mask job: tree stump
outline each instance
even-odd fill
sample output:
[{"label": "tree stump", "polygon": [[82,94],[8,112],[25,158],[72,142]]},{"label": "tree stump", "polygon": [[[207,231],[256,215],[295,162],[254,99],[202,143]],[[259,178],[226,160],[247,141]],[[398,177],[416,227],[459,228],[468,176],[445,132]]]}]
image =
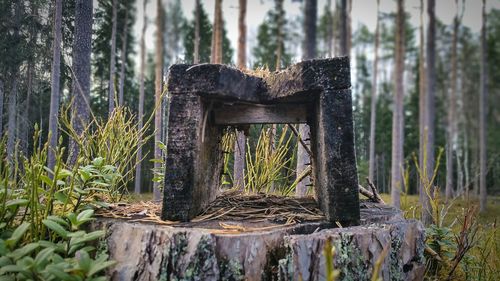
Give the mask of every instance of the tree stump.
[{"label": "tree stump", "polygon": [[[388,206],[374,203],[360,202],[361,225],[352,227],[334,228],[327,220],[312,222],[304,222],[288,226],[274,226],[266,230],[228,234],[220,231],[219,226],[220,220],[199,225],[186,223],[179,227],[168,226],[148,223],[134,223],[124,220],[100,218],[93,225],[93,229],[107,229],[106,243],[111,259],[117,261],[117,265],[108,272],[111,280],[325,280],[326,269],[324,253],[325,243],[329,238],[335,247],[334,268],[340,270],[339,280],[370,280],[374,265],[385,247],[389,247],[388,253],[382,262],[380,270],[383,280],[419,280],[423,278],[424,262],[424,229],[421,223],[415,220],[405,220],[400,211]],[[236,223],[224,221],[225,224]],[[263,226],[254,224],[249,226]]]}]

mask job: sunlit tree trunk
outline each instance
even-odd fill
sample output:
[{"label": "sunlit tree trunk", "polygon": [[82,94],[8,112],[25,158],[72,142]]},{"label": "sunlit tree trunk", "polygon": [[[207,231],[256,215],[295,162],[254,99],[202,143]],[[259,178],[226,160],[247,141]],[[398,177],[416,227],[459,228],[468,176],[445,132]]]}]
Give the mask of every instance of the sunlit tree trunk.
[{"label": "sunlit tree trunk", "polygon": [[116,43],[117,18],[117,12],[118,6],[117,0],[113,0],[112,5],[112,25],[111,42],[110,61],[109,80],[108,85],[109,89],[108,96],[108,117],[110,117],[115,107],[115,83],[114,79],[115,77]]},{"label": "sunlit tree trunk", "polygon": [[125,105],[124,104],[124,89],[125,77],[126,73],[125,73],[127,61],[127,47],[128,25],[128,14],[129,16],[128,8],[130,7],[126,7],[125,12],[125,17],[122,38],[123,36],[121,51],[121,57],[120,78],[119,87],[118,104],[121,106]]},{"label": "sunlit tree trunk", "polygon": [[[164,47],[164,10],[161,0],[157,0],[156,34],[155,67],[155,138],[154,153],[155,159],[162,159],[162,152],[159,145],[161,141],[162,131],[162,100],[163,81]],[[159,183],[155,181],[154,186],[154,199],[157,200],[161,199],[161,194],[158,187]],[[155,161],[154,167],[157,172],[161,169],[161,164],[159,161]]]},{"label": "sunlit tree trunk", "polygon": [[404,133],[403,129],[404,119],[403,111],[404,89],[403,85],[404,71],[405,45],[404,47],[405,37],[405,25],[404,0],[397,0],[397,16],[396,21],[395,64],[394,75],[395,79],[394,90],[394,107],[393,114],[392,137],[391,177],[391,193],[392,203],[395,207],[400,208],[400,195],[403,184],[402,178],[403,170],[403,151]]},{"label": "sunlit tree trunk", "polygon": [[[246,143],[246,138],[245,134],[243,130],[236,130],[236,140],[234,150],[234,186],[236,186],[243,190],[245,186],[244,177],[245,157]],[[238,49],[238,59],[237,64],[238,68],[242,69],[246,69],[246,12],[247,0],[239,0],[239,16],[238,20],[239,26]]]},{"label": "sunlit tree trunk", "polygon": [[[147,19],[146,12],[147,0],[143,0],[143,23],[141,36],[140,43],[140,82],[139,94],[138,117],[138,130],[141,131],[143,127],[144,104],[145,88],[144,82],[145,78],[146,53],[145,46],[145,35],[147,27]],[[136,164],[136,170],[134,192],[138,195],[141,191],[142,165],[142,144],[137,149]],[[138,142],[141,144],[143,136],[140,133]]]},{"label": "sunlit tree trunk", "polygon": [[[305,35],[302,47],[303,49],[303,58],[304,60],[316,58],[316,37],[317,5],[317,0],[305,0],[304,31]],[[309,156],[306,150],[303,146],[299,144],[297,154],[297,164],[296,173],[298,177],[306,170],[311,161]],[[309,176],[297,184],[296,189],[296,197],[304,197],[307,193],[308,185],[310,185],[310,178]],[[310,129],[308,125],[304,124],[299,124],[299,136],[305,141],[307,145],[310,145]]]},{"label": "sunlit tree trunk", "polygon": [[51,99],[50,104],[49,127],[49,139],[48,162],[48,166],[51,170],[54,168],[56,159],[55,151],[58,140],[58,119],[59,111],[60,89],[60,69],[62,26],[61,27],[62,17],[62,0],[56,0],[55,5],[55,14],[53,47],[53,51],[51,79]]},{"label": "sunlit tree trunk", "polygon": [[[75,4],[75,39],[73,43],[73,65],[72,96],[73,97],[71,123],[77,134],[81,135],[89,122],[90,106],[91,60],[92,36],[93,10],[93,1],[77,0]],[[70,154],[68,162],[72,165],[76,162],[79,151],[78,145],[72,140],[70,142]]]},{"label": "sunlit tree trunk", "polygon": [[200,41],[200,0],[196,0],[195,5],[195,27],[194,46],[194,59],[193,63],[198,65],[199,61],[199,57]]},{"label": "sunlit tree trunk", "polygon": [[479,110],[479,135],[480,171],[479,187],[480,199],[480,212],[486,212],[487,197],[486,180],[487,170],[486,129],[486,119],[487,109],[486,104],[488,93],[487,80],[488,82],[487,59],[487,38],[486,23],[487,19],[486,12],[486,0],[483,0],[482,18],[481,39],[481,68]]},{"label": "sunlit tree trunk", "polygon": [[380,0],[377,0],[377,17],[375,33],[374,59],[373,68],[373,75],[372,88],[371,103],[370,126],[370,132],[369,155],[369,179],[374,182],[375,176],[375,139],[376,115],[377,93],[378,88],[377,85],[378,63],[379,35],[379,18],[378,14],[379,10]]}]

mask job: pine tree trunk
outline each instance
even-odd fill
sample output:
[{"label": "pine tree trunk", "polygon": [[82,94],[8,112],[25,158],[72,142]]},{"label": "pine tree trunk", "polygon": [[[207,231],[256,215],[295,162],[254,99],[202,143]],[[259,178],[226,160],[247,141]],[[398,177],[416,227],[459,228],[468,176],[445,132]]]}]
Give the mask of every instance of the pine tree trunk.
[{"label": "pine tree trunk", "polygon": [[193,63],[198,65],[199,61],[199,57],[200,41],[200,0],[196,0],[195,5],[195,27],[194,46],[194,59]]},{"label": "pine tree trunk", "polygon": [[[236,140],[234,150],[234,164],[233,168],[234,174],[233,176],[234,180],[234,186],[238,187],[240,190],[244,190],[245,185],[244,180],[245,155],[246,147],[246,138],[245,134],[243,130],[236,130]],[[242,69],[246,69],[246,12],[247,0],[239,0],[239,16],[238,20],[239,26],[238,49],[238,60],[237,64],[238,68]]]},{"label": "pine tree trunk", "polygon": [[283,50],[282,51],[283,45],[283,13],[284,15],[283,6],[283,0],[275,0],[275,6],[276,12],[278,16],[277,21],[277,35],[276,33],[277,42],[276,57],[276,61],[275,70],[278,71],[281,69],[282,56]]},{"label": "pine tree trunk", "polygon": [[4,138],[3,137],[3,115],[4,97],[4,84],[2,80],[0,78],[0,137]]},{"label": "pine tree trunk", "polygon": [[[163,157],[159,144],[161,142],[162,130],[162,100],[163,80],[164,36],[163,38],[164,30],[164,10],[161,0],[157,0],[156,37],[156,43],[155,62],[156,62],[155,71],[155,138],[154,153],[155,159],[162,159]],[[161,200],[161,194],[159,188],[159,182],[154,182],[154,200]],[[161,164],[157,160],[154,164],[155,171],[159,171],[161,168]]]},{"label": "pine tree trunk", "polygon": [[347,11],[348,9],[347,0],[340,0],[341,5],[340,6],[340,43],[339,41],[340,49],[340,54],[341,56],[345,56],[349,54],[348,45],[348,22],[347,24],[348,18]]},{"label": "pine tree trunk", "polygon": [[[73,71],[74,75],[72,83],[72,95],[73,97],[71,123],[76,133],[80,135],[83,133],[89,122],[90,108],[91,64],[92,36],[93,10],[93,5],[92,1],[81,0],[77,0],[75,6],[75,38],[73,46]],[[76,163],[79,152],[78,144],[72,140],[70,142],[70,154],[68,162],[72,165]]]},{"label": "pine tree trunk", "polygon": [[[305,35],[302,47],[303,49],[303,58],[304,60],[316,58],[316,37],[317,5],[317,0],[305,0],[304,31]],[[306,170],[308,165],[311,165],[310,155],[308,155],[306,150],[303,146],[299,144],[297,154],[297,163],[296,172],[297,178]],[[311,179],[308,175],[306,178],[298,183],[296,187],[296,197],[304,197],[307,193],[308,187],[311,183]],[[300,138],[302,138],[309,147],[310,145],[310,129],[308,125],[304,124],[299,124],[299,132]]]},{"label": "pine tree trunk", "polygon": [[376,123],[376,114],[377,96],[377,92],[378,88],[377,85],[378,63],[379,35],[379,19],[378,14],[379,10],[380,0],[377,0],[377,17],[375,33],[374,61],[373,66],[373,77],[372,88],[371,103],[370,126],[370,132],[369,155],[369,179],[373,182],[375,178],[375,141],[376,133],[375,135]]},{"label": "pine tree trunk", "polygon": [[395,89],[392,132],[392,146],[391,169],[391,196],[393,206],[400,208],[400,194],[403,187],[403,181],[402,177],[403,171],[403,147],[404,135],[403,126],[404,122],[403,107],[404,94],[403,81],[404,74],[405,40],[405,30],[404,25],[405,21],[404,4],[404,0],[397,0],[397,8],[395,53],[395,71],[394,75],[395,79],[394,91]]},{"label": "pine tree trunk", "polygon": [[247,68],[246,67],[246,39],[247,33],[246,20],[247,0],[239,0],[239,10],[238,25],[239,29],[238,44],[238,59],[237,64],[238,68],[243,69]]},{"label": "pine tree trunk", "polygon": [[446,171],[447,173],[446,180],[445,197],[446,201],[450,200],[453,196],[454,179],[453,181],[454,174],[453,159],[456,153],[457,139],[457,131],[456,110],[457,102],[456,104],[457,88],[457,41],[459,26],[458,4],[458,0],[456,0],[457,10],[455,17],[453,26],[452,49],[452,53],[451,62],[452,66],[451,77],[451,85],[448,110],[448,135],[446,149]]},{"label": "pine tree trunk", "polygon": [[328,19],[327,30],[327,43],[328,57],[332,57],[334,56],[333,49],[333,19],[332,15],[333,15],[332,11],[331,0],[327,0]]},{"label": "pine tree trunk", "polygon": [[[17,116],[16,111],[17,106],[18,84],[18,77],[19,67],[17,64],[12,70],[11,76],[10,81],[11,79],[11,88],[8,100],[8,109],[7,132],[7,146],[6,150],[8,163],[10,163],[11,169],[13,169],[14,163],[14,159],[15,147],[17,139],[16,130],[15,131],[17,120],[16,121]],[[15,5],[14,24],[14,36],[13,36],[16,41],[19,40],[21,23],[22,13],[22,5],[23,5],[21,0],[17,0]]]},{"label": "pine tree trunk", "polygon": [[117,0],[113,0],[112,9],[112,26],[111,43],[110,62],[109,79],[108,86],[109,90],[108,95],[108,117],[110,117],[115,107],[115,83],[114,78],[115,80],[116,56],[116,41],[117,19],[117,12],[118,6]]},{"label": "pine tree trunk", "polygon": [[18,81],[17,72],[11,76],[11,89],[8,102],[8,106],[7,137],[7,159],[13,169],[14,164],[14,160],[15,144],[17,139],[16,132],[16,125],[17,121],[16,118],[17,116],[16,111],[17,105],[18,85]]},{"label": "pine tree trunk", "polygon": [[486,186],[487,164],[487,151],[486,146],[487,140],[486,129],[486,121],[487,111],[486,104],[488,93],[487,80],[488,82],[487,59],[487,45],[486,38],[487,34],[486,29],[486,23],[487,19],[486,14],[486,0],[483,0],[482,18],[481,39],[481,67],[480,90],[481,88],[479,103],[479,128],[480,166],[480,186],[479,190],[480,194],[480,212],[485,212],[487,205],[487,191]]},{"label": "pine tree trunk", "polygon": [[214,21],[213,25],[212,40],[211,59],[211,63],[219,64],[222,63],[222,56],[223,52],[222,47],[222,27],[223,22],[222,19],[222,0],[215,0]]},{"label": "pine tree trunk", "polygon": [[428,197],[433,195],[432,189],[434,188],[432,180],[435,162],[434,144],[435,126],[435,99],[436,85],[435,54],[435,35],[436,29],[435,6],[435,0],[428,0],[427,10],[429,19],[428,24],[427,40],[426,44],[427,48],[426,67],[426,93],[424,103],[424,114],[423,118],[424,124],[424,138],[423,142],[425,147],[424,152],[425,154],[423,158],[424,162],[421,168],[425,170],[424,175],[429,191],[429,195],[425,194],[424,195],[422,214],[422,220],[425,225],[428,225],[432,223],[432,209],[429,201],[433,199]]},{"label": "pine tree trunk", "polygon": [[58,141],[58,117],[59,111],[60,89],[60,69],[61,47],[61,38],[62,28],[61,24],[62,20],[62,0],[56,0],[55,11],[54,36],[53,43],[53,55],[51,79],[51,99],[50,104],[49,127],[49,137],[48,162],[49,169],[54,169],[56,158],[55,151]]},{"label": "pine tree trunk", "polygon": [[123,106],[124,104],[124,93],[125,73],[127,61],[127,47],[128,25],[128,7],[126,7],[124,25],[122,38],[123,38],[122,42],[121,55],[121,66],[120,73],[119,94],[119,103],[118,101],[119,106]]},{"label": "pine tree trunk", "polygon": [[[420,0],[420,31],[419,60],[419,166],[422,171],[424,166],[425,143],[426,139],[425,138],[426,133],[425,128],[425,118],[426,110],[425,106],[426,92],[426,65],[424,43],[425,45],[424,26],[424,0]],[[424,206],[428,206],[428,198],[425,191],[424,183],[422,179],[423,175],[419,175],[419,202]],[[423,212],[423,219],[428,215],[426,211],[425,214]]]},{"label": "pine tree trunk", "polygon": [[[138,130],[142,132],[143,128],[144,102],[145,91],[145,87],[144,83],[145,77],[146,52],[145,47],[145,35],[147,27],[147,21],[146,12],[147,0],[143,1],[143,23],[141,36],[140,43],[140,83],[139,94],[138,117]],[[139,146],[137,151],[136,162],[136,168],[134,192],[137,194],[141,193],[142,165],[142,134],[139,134]]]}]

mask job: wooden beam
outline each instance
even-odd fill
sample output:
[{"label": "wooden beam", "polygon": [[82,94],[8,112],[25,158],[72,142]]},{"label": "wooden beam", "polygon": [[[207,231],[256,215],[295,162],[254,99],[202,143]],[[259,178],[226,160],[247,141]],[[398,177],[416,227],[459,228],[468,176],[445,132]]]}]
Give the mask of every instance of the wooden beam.
[{"label": "wooden beam", "polygon": [[284,103],[282,104],[265,105],[259,104],[242,104],[224,105],[221,107],[214,109],[214,117],[216,125],[229,125],[252,124],[275,124],[298,123],[306,123],[307,119],[307,111],[308,107],[307,104],[300,104]]}]

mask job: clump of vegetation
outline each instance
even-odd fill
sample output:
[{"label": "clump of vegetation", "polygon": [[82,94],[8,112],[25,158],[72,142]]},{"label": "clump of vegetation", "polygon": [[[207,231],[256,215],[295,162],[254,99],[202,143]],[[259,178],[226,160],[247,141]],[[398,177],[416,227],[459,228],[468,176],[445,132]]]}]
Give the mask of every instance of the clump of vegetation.
[{"label": "clump of vegetation", "polygon": [[96,248],[97,242],[105,235],[104,231],[86,232],[85,225],[93,220],[93,208],[107,205],[107,202],[115,202],[121,199],[131,178],[135,162],[135,152],[140,143],[134,140],[140,134],[133,122],[133,116],[121,108],[117,108],[115,115],[106,122],[94,121],[92,129],[87,128],[83,135],[76,135],[67,118],[65,131],[76,140],[79,150],[78,161],[72,165],[65,162],[65,149],[62,145],[62,137],[55,149],[56,160],[53,170],[46,167],[49,144],[39,144],[41,132],[36,126],[33,139],[34,153],[19,160],[9,161],[6,152],[5,137],[0,144],[0,279],[33,280],[104,280],[105,269],[113,265],[105,252]]},{"label": "clump of vegetation", "polygon": [[[283,175],[282,171],[288,169],[289,164],[292,159],[288,157],[289,151],[295,148],[291,146],[293,135],[288,132],[288,125],[285,125],[275,142],[274,135],[271,128],[265,130],[261,130],[255,149],[254,153],[251,152],[250,144],[247,144],[246,162],[245,187],[247,192],[266,192],[264,193],[277,192],[285,196],[290,194],[295,190],[295,185],[289,186],[287,180],[289,174]],[[281,181],[285,181],[282,186],[274,186]]]}]

